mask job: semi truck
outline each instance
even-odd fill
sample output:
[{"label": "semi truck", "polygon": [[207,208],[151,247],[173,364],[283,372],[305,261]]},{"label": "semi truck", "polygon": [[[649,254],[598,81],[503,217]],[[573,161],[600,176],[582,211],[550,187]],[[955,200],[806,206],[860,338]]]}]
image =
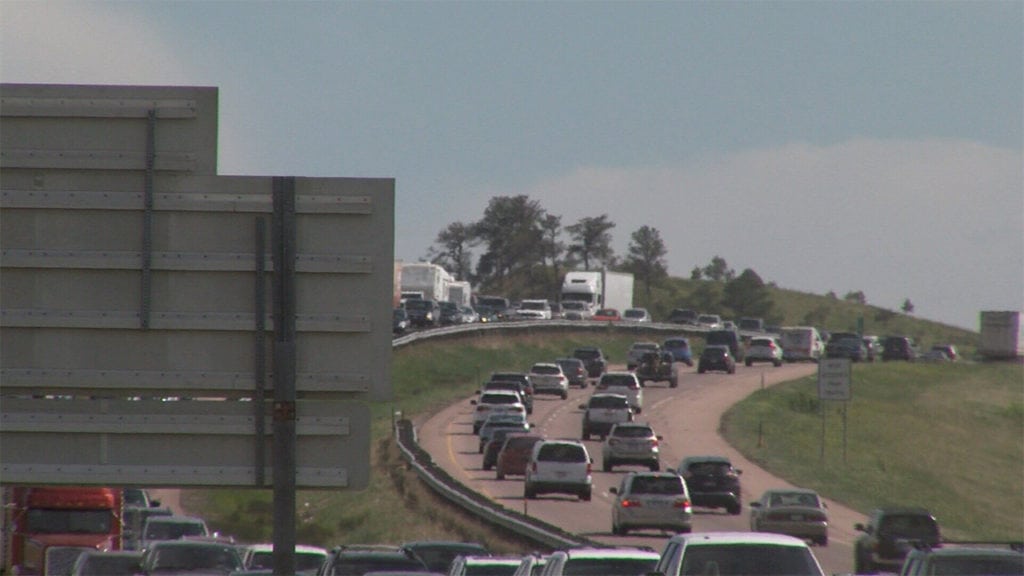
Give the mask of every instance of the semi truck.
[{"label": "semi truck", "polygon": [[590,314],[602,308],[613,308],[621,312],[633,306],[633,291],[634,279],[632,274],[628,273],[616,272],[604,269],[599,271],[571,271],[566,273],[564,279],[560,297],[562,302],[581,302],[586,305]]},{"label": "semi truck", "polygon": [[979,355],[988,360],[1010,360],[1024,357],[1024,326],[1021,322],[1021,311],[981,311],[980,316],[980,337],[978,349]]},{"label": "semi truck", "polygon": [[123,526],[122,493],[121,488],[85,487],[40,487],[11,486],[3,488],[3,567],[6,574],[32,575],[67,574],[78,555],[83,549],[106,551],[122,549]]},{"label": "semi truck", "polygon": [[444,268],[436,264],[419,262],[421,263],[406,263],[401,265],[401,278],[400,282],[402,299],[423,299],[438,302],[449,300],[449,286],[455,280]]}]

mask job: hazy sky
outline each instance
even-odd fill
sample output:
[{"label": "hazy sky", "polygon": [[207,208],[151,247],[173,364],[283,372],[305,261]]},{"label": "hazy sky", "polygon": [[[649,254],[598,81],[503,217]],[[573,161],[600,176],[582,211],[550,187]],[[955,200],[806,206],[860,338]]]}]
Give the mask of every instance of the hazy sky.
[{"label": "hazy sky", "polygon": [[1024,309],[1024,2],[220,2],[0,2],[0,78],[3,82],[217,86],[220,99],[219,174],[396,178],[396,259],[419,260],[448,223],[478,221],[491,197],[526,194],[568,225],[588,216],[609,215],[617,251],[624,254],[631,233],[645,224],[658,229],[668,248],[669,273],[685,277],[718,254],[738,273],[747,267],[782,287],[819,294],[862,290],[871,304],[896,310],[910,297],[917,316],[975,329],[979,309]]}]

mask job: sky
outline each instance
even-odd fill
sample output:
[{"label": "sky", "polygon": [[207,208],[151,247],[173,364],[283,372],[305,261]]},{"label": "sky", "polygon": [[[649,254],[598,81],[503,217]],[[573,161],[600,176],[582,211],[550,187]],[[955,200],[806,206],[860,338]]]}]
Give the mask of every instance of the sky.
[{"label": "sky", "polygon": [[567,226],[585,217],[609,216],[616,253],[625,255],[632,233],[644,225],[658,230],[666,246],[669,274],[685,277],[718,255],[737,273],[749,268],[779,287],[817,294],[863,292],[869,304],[896,310],[909,298],[915,316],[977,331],[979,310],[1024,310],[1024,1],[966,1],[496,2],[384,1],[380,2],[218,1],[0,2],[0,82],[25,83],[214,86],[219,89],[218,174],[395,178],[395,259],[420,261],[448,224],[478,222],[492,197],[526,195]]}]

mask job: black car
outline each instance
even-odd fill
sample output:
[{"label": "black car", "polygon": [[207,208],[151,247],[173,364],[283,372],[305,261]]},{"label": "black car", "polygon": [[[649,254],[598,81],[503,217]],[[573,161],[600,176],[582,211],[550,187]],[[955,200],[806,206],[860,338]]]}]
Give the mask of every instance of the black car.
[{"label": "black car", "polygon": [[707,333],[705,337],[705,342],[707,346],[727,346],[732,357],[737,362],[744,361],[745,349],[739,334],[736,330],[728,329],[721,330],[712,330]]},{"label": "black car", "polygon": [[696,311],[687,309],[676,308],[671,311],[666,322],[680,324],[697,324],[698,315]]},{"label": "black car", "polygon": [[440,325],[452,325],[462,323],[462,311],[457,303],[448,301],[443,301],[439,303],[440,312],[439,321]]},{"label": "black car", "polygon": [[427,299],[410,299],[405,301],[405,309],[408,315],[411,326],[432,328],[440,325],[440,307],[436,301]]},{"label": "black car", "polygon": [[734,374],[736,369],[736,363],[727,346],[721,345],[705,346],[700,356],[698,362],[698,373],[702,374],[710,370],[726,372],[730,374]]},{"label": "black car", "polygon": [[588,371],[584,362],[577,358],[557,358],[555,361],[562,369],[569,381],[569,386],[577,386],[584,389],[587,385]]},{"label": "black car", "polygon": [[598,378],[607,370],[607,359],[600,348],[592,347],[582,347],[577,349],[573,352],[572,357],[577,358],[583,361],[585,365],[590,378]]},{"label": "black car", "polygon": [[408,314],[404,308],[395,308],[393,311],[393,334],[398,335],[404,334],[409,329],[410,325]]},{"label": "black car", "polygon": [[486,555],[490,554],[489,550],[481,544],[476,543],[453,541],[417,541],[402,543],[401,548],[406,551],[410,552],[424,562],[432,572],[446,573],[453,560],[460,555]]},{"label": "black car", "polygon": [[866,361],[868,358],[868,352],[867,347],[864,341],[858,334],[846,333],[838,333],[831,336],[825,348],[825,356],[828,358],[847,358],[854,362]]},{"label": "black car", "polygon": [[934,516],[926,509],[914,507],[886,507],[873,510],[869,517],[868,524],[856,524],[855,529],[863,533],[855,542],[854,555],[855,572],[858,574],[873,573],[880,570],[893,571],[899,570],[908,554],[915,546],[938,547],[941,542],[941,533],[939,525]]},{"label": "black car", "polygon": [[729,459],[722,456],[691,456],[684,459],[675,471],[685,479],[693,506],[713,508],[725,508],[729,514],[738,515],[742,509],[742,494],[739,476],[742,471],[733,467]]},{"label": "black car", "polygon": [[887,336],[883,342],[882,361],[889,361],[896,360],[911,361],[916,360],[917,352],[916,347],[912,338],[904,336]]}]

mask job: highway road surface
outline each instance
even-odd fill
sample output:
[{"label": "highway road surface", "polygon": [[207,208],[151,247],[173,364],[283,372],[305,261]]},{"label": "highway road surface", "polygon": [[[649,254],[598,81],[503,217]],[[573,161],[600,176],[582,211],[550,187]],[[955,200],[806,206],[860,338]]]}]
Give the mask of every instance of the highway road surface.
[{"label": "highway road surface", "polygon": [[[787,364],[777,368],[765,363],[750,367],[739,365],[735,374],[713,373],[697,374],[695,368],[682,367],[679,388],[669,389],[666,383],[649,383],[644,389],[643,411],[636,419],[649,422],[664,439],[660,444],[663,469],[677,466],[685,455],[727,455],[741,471],[744,507],[740,516],[729,515],[723,510],[695,508],[694,531],[749,530],[749,501],[758,498],[765,489],[793,486],[757,467],[725,442],[718,432],[720,417],[728,407],[760,388],[816,373],[816,364]],[[530,501],[523,499],[523,479],[515,477],[497,481],[493,471],[482,470],[477,437],[472,434],[470,397],[416,423],[421,446],[456,479],[507,507],[536,517],[571,532],[613,545],[646,545],[661,551],[670,534],[656,530],[632,532],[626,536],[612,536],[611,531],[611,506],[615,498],[607,489],[617,485],[623,473],[647,468],[622,466],[609,473],[600,472],[601,443],[597,439],[585,442],[595,462],[593,477],[593,498],[591,502],[578,501],[575,496],[545,495]],[[579,407],[595,389],[590,385],[587,389],[572,389],[567,400],[552,396],[537,396],[531,421],[547,437],[580,439],[582,412]],[[864,515],[828,499],[830,518],[830,541],[828,547],[815,547],[814,551],[826,573],[850,573],[853,569],[853,543],[858,533],[853,529],[854,523],[865,521]]]}]

